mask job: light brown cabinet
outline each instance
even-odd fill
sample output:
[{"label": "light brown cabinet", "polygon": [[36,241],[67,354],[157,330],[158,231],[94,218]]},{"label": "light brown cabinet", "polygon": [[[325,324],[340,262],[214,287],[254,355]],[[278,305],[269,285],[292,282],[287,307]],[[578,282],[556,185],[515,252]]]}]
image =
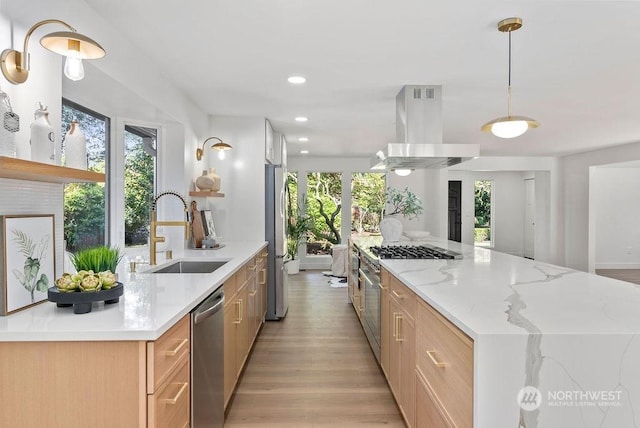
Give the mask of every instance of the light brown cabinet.
[{"label": "light brown cabinet", "polygon": [[388,379],[397,403],[409,427],[413,427],[415,419],[415,326],[414,321],[415,295],[391,275],[390,284],[388,327],[390,335],[389,342],[389,364]]},{"label": "light brown cabinet", "polygon": [[[0,342],[0,372],[4,376],[0,385],[0,397],[4,409],[0,414],[0,426],[54,426],[129,427],[188,426],[190,417],[189,381],[190,365],[190,316],[188,314],[155,341],[75,342]],[[60,408],[61,400],[70,402],[69,406]]]},{"label": "light brown cabinet", "polygon": [[389,290],[389,273],[383,268],[381,268],[380,277],[380,295],[381,317],[380,321],[381,331],[381,350],[380,361],[381,367],[386,377],[389,378],[389,365],[390,331]]},{"label": "light brown cabinet", "polygon": [[[459,329],[429,305],[420,301],[417,308],[417,352],[416,371],[423,377],[425,385],[439,412],[451,425],[460,428],[471,428],[473,424],[473,341]],[[430,425],[419,425],[427,428]]]},{"label": "light brown cabinet", "polygon": [[253,258],[248,262],[232,277],[225,282],[224,287],[225,294],[224,317],[224,399],[226,408],[230,400],[251,348],[263,323],[266,312],[266,250],[259,256]]}]

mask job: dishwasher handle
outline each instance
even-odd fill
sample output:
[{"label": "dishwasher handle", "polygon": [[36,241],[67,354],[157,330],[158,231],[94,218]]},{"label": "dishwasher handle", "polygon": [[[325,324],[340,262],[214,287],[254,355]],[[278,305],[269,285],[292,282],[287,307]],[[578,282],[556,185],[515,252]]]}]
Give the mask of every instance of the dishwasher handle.
[{"label": "dishwasher handle", "polygon": [[224,292],[220,292],[215,296],[213,296],[207,299],[194,311],[193,316],[194,324],[198,324],[204,321],[212,316],[216,313],[221,309],[223,305],[225,300],[224,296]]}]

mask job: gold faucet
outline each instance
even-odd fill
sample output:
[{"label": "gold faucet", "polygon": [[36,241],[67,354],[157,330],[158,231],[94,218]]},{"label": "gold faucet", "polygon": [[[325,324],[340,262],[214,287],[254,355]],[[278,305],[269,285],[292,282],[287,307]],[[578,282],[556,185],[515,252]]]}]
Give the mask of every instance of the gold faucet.
[{"label": "gold faucet", "polygon": [[[175,192],[169,191],[158,194],[154,199],[151,212],[150,237],[150,252],[149,265],[156,265],[156,244],[159,242],[165,242],[165,236],[156,236],[157,230],[157,226],[183,226],[185,229],[185,240],[189,239],[190,228],[188,210],[186,202],[182,196]],[[156,206],[158,200],[162,197],[167,195],[171,195],[178,198],[182,201],[186,215],[186,221],[157,221]]]}]

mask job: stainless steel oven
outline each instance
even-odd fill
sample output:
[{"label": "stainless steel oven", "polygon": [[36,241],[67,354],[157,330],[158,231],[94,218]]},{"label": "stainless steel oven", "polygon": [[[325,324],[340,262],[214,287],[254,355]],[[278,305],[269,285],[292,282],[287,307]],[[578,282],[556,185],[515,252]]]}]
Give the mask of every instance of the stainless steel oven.
[{"label": "stainless steel oven", "polygon": [[378,261],[369,258],[363,253],[360,259],[359,279],[361,293],[364,293],[365,308],[364,311],[364,327],[365,333],[376,358],[380,363],[381,327],[380,269]]}]

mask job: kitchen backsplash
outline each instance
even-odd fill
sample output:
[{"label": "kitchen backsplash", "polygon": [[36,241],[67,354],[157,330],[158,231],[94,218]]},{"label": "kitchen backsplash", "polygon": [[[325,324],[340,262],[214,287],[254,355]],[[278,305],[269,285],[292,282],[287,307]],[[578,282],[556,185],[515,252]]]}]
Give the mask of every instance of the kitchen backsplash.
[{"label": "kitchen backsplash", "polygon": [[63,184],[45,183],[8,179],[0,179],[0,215],[55,214],[55,254],[56,276],[62,275],[63,269],[63,243],[64,239],[63,228],[64,216],[63,197]]}]

